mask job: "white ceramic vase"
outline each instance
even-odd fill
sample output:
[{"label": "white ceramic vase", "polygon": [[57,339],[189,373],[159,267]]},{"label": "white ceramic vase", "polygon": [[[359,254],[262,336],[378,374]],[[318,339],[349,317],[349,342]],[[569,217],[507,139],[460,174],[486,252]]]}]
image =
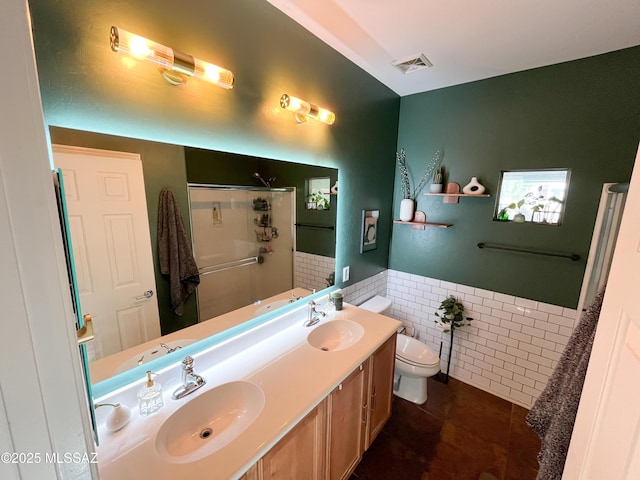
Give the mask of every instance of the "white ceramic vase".
[{"label": "white ceramic vase", "polygon": [[443,189],[443,184],[439,183],[435,184],[430,184],[430,193],[441,193]]},{"label": "white ceramic vase", "polygon": [[485,187],[478,182],[477,177],[472,177],[471,181],[465,186],[462,190],[464,194],[473,195],[480,195],[484,193]]},{"label": "white ceramic vase", "polygon": [[413,220],[415,208],[415,204],[414,200],[410,199],[402,199],[400,206],[400,214],[399,216],[401,221],[409,221]]},{"label": "white ceramic vase", "polygon": [[520,223],[524,223],[526,220],[525,215],[521,213],[518,213],[514,215],[513,222]]}]

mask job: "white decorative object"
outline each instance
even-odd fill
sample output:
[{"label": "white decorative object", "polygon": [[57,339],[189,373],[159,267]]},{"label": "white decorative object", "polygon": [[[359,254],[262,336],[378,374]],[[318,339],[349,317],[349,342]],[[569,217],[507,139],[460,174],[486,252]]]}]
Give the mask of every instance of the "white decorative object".
[{"label": "white decorative object", "polygon": [[473,195],[480,195],[484,193],[485,187],[478,182],[477,177],[472,177],[471,181],[465,186],[462,190],[464,194]]},{"label": "white decorative object", "polygon": [[441,193],[443,189],[443,184],[441,183],[436,183],[434,184],[430,184],[430,193]]},{"label": "white decorative object", "polygon": [[415,204],[414,200],[405,198],[401,201],[400,208],[400,214],[399,216],[401,221],[409,221],[413,220],[415,208]]}]

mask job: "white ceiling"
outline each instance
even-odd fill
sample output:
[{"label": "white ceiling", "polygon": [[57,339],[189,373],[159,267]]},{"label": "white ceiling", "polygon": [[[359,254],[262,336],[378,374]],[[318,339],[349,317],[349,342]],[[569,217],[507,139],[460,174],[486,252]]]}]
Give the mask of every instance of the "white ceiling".
[{"label": "white ceiling", "polygon": [[[640,44],[640,0],[341,0],[267,0],[273,5],[398,94],[402,96],[604,53]],[[391,63],[422,53],[433,63],[433,67],[406,74],[394,67]]]}]

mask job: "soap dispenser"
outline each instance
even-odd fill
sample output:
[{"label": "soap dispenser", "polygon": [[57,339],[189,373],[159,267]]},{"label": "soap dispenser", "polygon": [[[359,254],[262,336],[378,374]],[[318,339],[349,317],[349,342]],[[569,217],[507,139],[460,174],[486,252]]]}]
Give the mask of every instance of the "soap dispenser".
[{"label": "soap dispenser", "polygon": [[141,415],[147,416],[152,414],[159,410],[163,405],[162,390],[161,385],[153,380],[151,371],[146,371],[147,379],[144,385],[138,394],[139,406],[139,411]]}]

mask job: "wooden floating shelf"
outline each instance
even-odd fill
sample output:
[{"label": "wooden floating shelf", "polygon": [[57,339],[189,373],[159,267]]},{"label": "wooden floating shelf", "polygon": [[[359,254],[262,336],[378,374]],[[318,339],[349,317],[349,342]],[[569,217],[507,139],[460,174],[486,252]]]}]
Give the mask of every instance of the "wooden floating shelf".
[{"label": "wooden floating shelf", "polygon": [[433,196],[454,197],[489,197],[492,195],[488,194],[474,194],[452,193],[425,193],[422,195],[429,196]]},{"label": "wooden floating shelf", "polygon": [[490,194],[475,194],[453,193],[433,193],[427,192],[422,195],[429,196],[438,196],[443,197],[443,203],[453,203],[457,204],[459,202],[459,198],[464,197],[490,197]]},{"label": "wooden floating shelf", "polygon": [[439,223],[427,222],[404,221],[398,220],[394,220],[394,223],[400,224],[411,225],[413,229],[423,230],[427,227],[448,228],[454,224]]}]

